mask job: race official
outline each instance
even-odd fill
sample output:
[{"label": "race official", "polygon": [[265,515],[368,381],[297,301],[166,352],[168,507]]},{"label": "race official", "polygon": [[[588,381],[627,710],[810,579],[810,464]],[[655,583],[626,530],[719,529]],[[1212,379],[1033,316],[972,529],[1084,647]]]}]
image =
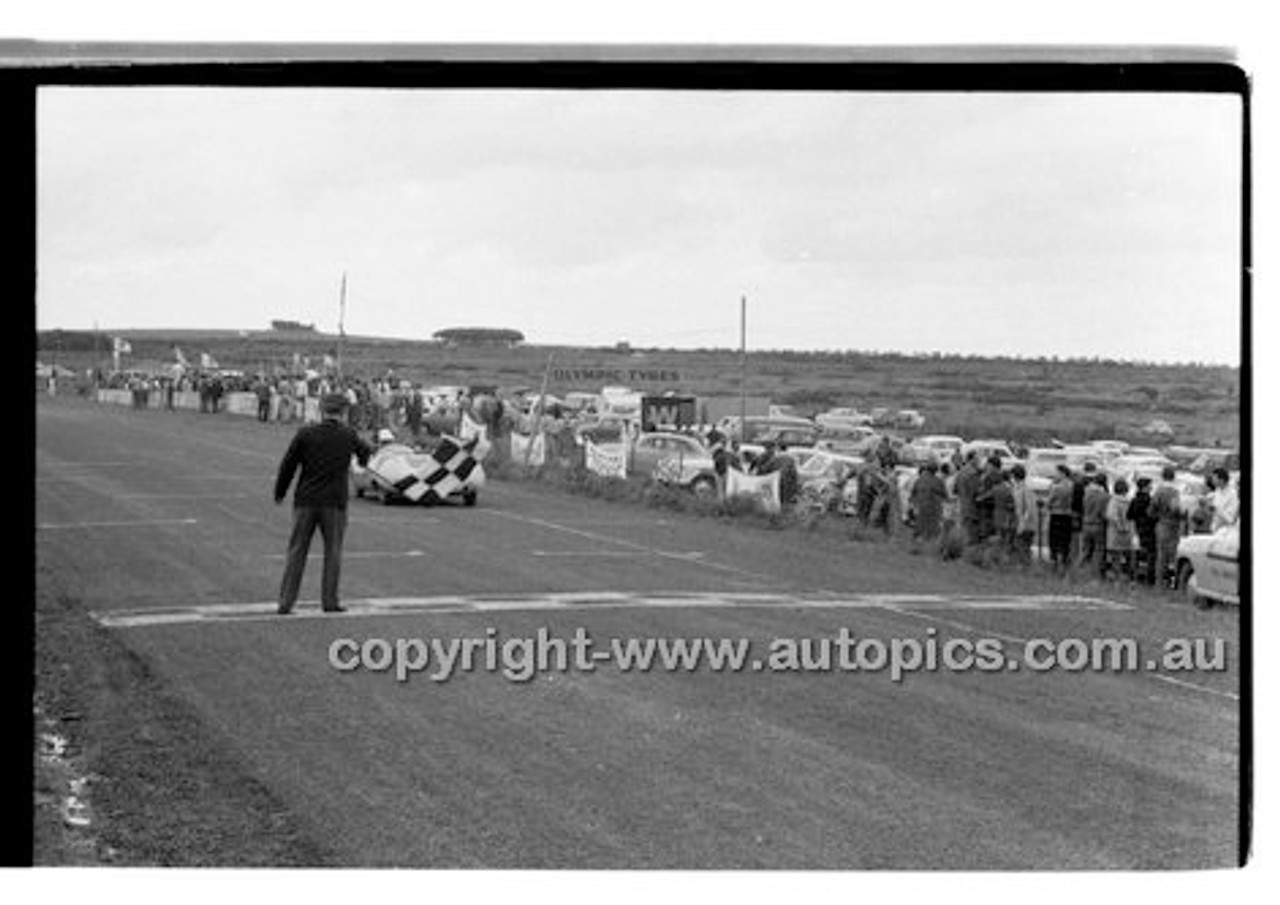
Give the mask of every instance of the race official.
[{"label": "race official", "polygon": [[274,490],[276,504],[282,503],[296,474],[298,478],[294,493],[292,527],[278,599],[278,611],[282,616],[291,613],[297,599],[312,537],[318,527],[324,544],[321,598],[322,609],[327,612],[342,612],[338,592],[343,541],[347,520],[350,463],[353,455],[362,466],[367,462],[372,449],[345,422],[347,400],[342,394],[330,394],[321,399],[321,421],[299,428],[280,464]]}]

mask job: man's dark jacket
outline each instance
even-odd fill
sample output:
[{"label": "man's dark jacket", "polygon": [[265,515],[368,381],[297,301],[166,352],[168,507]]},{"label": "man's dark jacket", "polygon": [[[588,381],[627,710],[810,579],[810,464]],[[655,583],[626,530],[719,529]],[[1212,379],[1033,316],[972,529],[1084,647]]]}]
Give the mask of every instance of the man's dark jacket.
[{"label": "man's dark jacket", "polygon": [[301,469],[294,495],[294,506],[331,507],[345,508],[349,499],[348,476],[352,455],[364,466],[367,462],[372,449],[354,430],[339,421],[327,418],[319,423],[305,426],[297,431],[280,465],[275,486],[274,498],[278,503],[284,499],[296,471]]}]

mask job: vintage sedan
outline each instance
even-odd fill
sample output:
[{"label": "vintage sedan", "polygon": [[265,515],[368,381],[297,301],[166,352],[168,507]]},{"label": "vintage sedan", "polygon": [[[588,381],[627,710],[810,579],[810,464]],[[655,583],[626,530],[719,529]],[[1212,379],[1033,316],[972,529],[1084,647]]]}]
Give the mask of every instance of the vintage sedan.
[{"label": "vintage sedan", "polygon": [[702,495],[714,495],[718,483],[711,452],[697,437],[674,432],[651,432],[640,434],[632,444],[630,467],[630,473],[650,477],[660,482],[679,485]]},{"label": "vintage sedan", "polygon": [[1184,536],[1178,544],[1176,563],[1178,586],[1190,601],[1201,607],[1215,603],[1239,606],[1239,523],[1222,527],[1213,534],[1195,534]]},{"label": "vintage sedan", "polygon": [[950,461],[964,447],[965,443],[962,437],[951,435],[929,435],[916,438],[911,444],[917,460],[922,462],[929,461],[939,462]]}]

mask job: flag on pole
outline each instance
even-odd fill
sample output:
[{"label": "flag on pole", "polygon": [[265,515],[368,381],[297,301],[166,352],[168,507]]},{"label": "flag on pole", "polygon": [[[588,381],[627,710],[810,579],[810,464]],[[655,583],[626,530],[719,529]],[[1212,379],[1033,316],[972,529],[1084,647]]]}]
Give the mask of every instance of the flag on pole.
[{"label": "flag on pole", "polygon": [[202,352],[200,356],[200,367],[208,369],[215,369],[219,367],[218,363],[208,352]]},{"label": "flag on pole", "polygon": [[515,463],[539,467],[545,465],[546,453],[545,434],[540,432],[531,436],[518,433],[511,433],[511,451],[512,459]]},{"label": "flag on pole", "polygon": [[188,366],[189,363],[181,349],[175,345],[173,349],[176,362],[180,365],[184,367]]},{"label": "flag on pole", "polygon": [[765,511],[772,514],[781,512],[780,485],[780,472],[773,472],[765,476],[749,475],[735,468],[728,468],[727,475],[726,498],[740,497],[753,500]]},{"label": "flag on pole", "polygon": [[113,351],[115,355],[126,354],[132,354],[131,344],[123,338],[119,337],[113,337]]},{"label": "flag on pole", "polygon": [[585,465],[588,470],[603,477],[625,478],[627,471],[627,458],[625,445],[597,445],[588,439],[585,443]]}]

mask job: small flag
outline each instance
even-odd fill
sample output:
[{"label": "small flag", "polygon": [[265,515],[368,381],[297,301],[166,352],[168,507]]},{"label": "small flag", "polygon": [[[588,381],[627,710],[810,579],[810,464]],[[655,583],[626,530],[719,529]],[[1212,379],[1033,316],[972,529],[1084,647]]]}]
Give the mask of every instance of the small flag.
[{"label": "small flag", "polygon": [[214,369],[219,367],[218,363],[208,352],[202,352],[200,358],[200,367],[208,369]]},{"label": "small flag", "polygon": [[734,468],[728,468],[727,475],[726,498],[738,497],[754,499],[763,510],[769,513],[777,513],[781,511],[780,489],[780,472],[775,472],[762,476],[752,476]]},{"label": "small flag", "polygon": [[113,337],[113,351],[117,354],[131,354],[132,350],[131,345],[128,341],[120,337]]},{"label": "small flag", "polygon": [[179,347],[175,345],[173,349],[176,361],[179,365],[186,366],[188,365],[188,361]]}]

